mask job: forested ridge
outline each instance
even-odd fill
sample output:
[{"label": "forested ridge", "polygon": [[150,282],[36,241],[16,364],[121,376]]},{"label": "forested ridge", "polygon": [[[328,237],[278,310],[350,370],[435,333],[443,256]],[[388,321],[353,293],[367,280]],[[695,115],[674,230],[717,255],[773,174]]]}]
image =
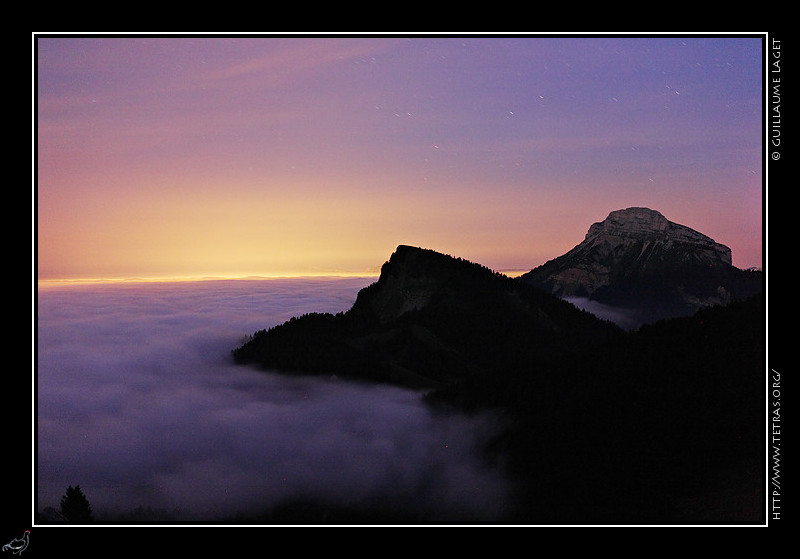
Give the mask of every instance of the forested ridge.
[{"label": "forested ridge", "polygon": [[[741,476],[752,486],[763,447],[764,359],[766,348],[764,295],[722,306],[708,307],[689,317],[663,320],[629,333],[542,291],[474,264],[442,255],[413,252],[414,266],[399,257],[385,264],[379,281],[361,291],[352,309],[335,315],[311,313],[258,333],[232,353],[238,363],[248,363],[276,371],[320,374],[427,389],[427,402],[468,413],[490,410],[504,418],[507,427],[488,445],[485,458],[496,461],[519,483],[518,502],[509,520],[528,523],[681,522],[686,517],[677,504],[681,499],[706,497],[722,476]],[[398,307],[422,299],[424,304],[397,314]],[[424,290],[410,297],[400,292],[412,285]],[[710,522],[727,520],[708,512]],[[759,512],[746,510],[748,521]]]},{"label": "forested ridge", "polygon": [[[766,337],[764,298],[759,295],[746,301],[705,309],[690,317],[666,320],[644,327],[613,342],[581,352],[540,361],[533,369],[506,369],[503,375],[477,376],[429,394],[429,400],[471,411],[489,408],[502,411],[509,420],[509,428],[493,442],[493,452],[507,462],[509,470],[521,480],[527,505],[522,508],[533,522],[680,522],[686,519],[673,507],[676,499],[702,496],[716,490],[722,476],[749,478],[748,490],[758,492],[757,479],[763,479],[764,409],[766,394],[764,379]],[[709,513],[708,522],[731,520],[734,516],[716,517]],[[758,514],[750,508],[746,514]]]},{"label": "forested ridge", "polygon": [[[379,280],[361,291],[351,309],[337,314],[309,313],[268,329],[260,330],[232,353],[235,361],[280,371],[333,375],[415,387],[438,387],[482,371],[505,367],[599,343],[623,335],[619,328],[542,291],[470,262],[429,251],[409,249],[415,260],[413,264],[391,260],[385,264]],[[402,312],[395,311],[404,301],[415,297],[425,298],[425,304]]]}]

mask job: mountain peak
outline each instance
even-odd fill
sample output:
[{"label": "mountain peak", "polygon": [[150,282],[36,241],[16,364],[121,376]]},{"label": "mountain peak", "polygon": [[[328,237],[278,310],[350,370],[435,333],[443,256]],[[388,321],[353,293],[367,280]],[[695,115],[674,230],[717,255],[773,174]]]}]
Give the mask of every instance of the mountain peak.
[{"label": "mountain peak", "polygon": [[670,223],[660,212],[643,207],[632,207],[630,208],[612,211],[604,221],[593,224],[588,230],[586,238],[603,232],[638,233],[644,233],[663,232],[669,228]]},{"label": "mountain peak", "polygon": [[479,264],[428,249],[401,244],[384,264],[378,281],[360,292],[354,308],[361,309],[368,306],[373,313],[383,321],[394,319],[407,312],[422,309],[441,288],[448,285],[452,287],[467,281],[473,282],[499,278],[501,275]]},{"label": "mountain peak", "polygon": [[655,309],[658,316],[689,314],[702,306],[726,303],[756,289],[757,276],[741,277],[744,272],[733,267],[730,248],[691,228],[671,221],[658,211],[643,207],[631,207],[611,212],[603,221],[592,224],[582,242],[566,253],[521,276],[521,280],[564,298],[584,298],[615,306]]},{"label": "mountain peak", "polygon": [[604,221],[593,224],[588,230],[584,242],[590,239],[599,237],[603,240],[616,244],[629,242],[634,239],[690,246],[693,251],[701,251],[695,255],[710,264],[732,265],[731,251],[728,247],[716,242],[711,238],[688,227],[671,221],[658,211],[643,207],[633,207],[612,211]]},{"label": "mountain peak", "polygon": [[479,372],[495,371],[523,362],[527,364],[543,354],[571,353],[576,349],[618,338],[618,328],[557,298],[479,264],[427,249],[401,245],[382,266],[379,280],[360,290],[350,310],[336,315],[312,313],[258,333],[233,353],[238,363],[255,363],[267,368],[331,374],[341,377],[370,379],[416,387],[431,387],[465,378]]}]

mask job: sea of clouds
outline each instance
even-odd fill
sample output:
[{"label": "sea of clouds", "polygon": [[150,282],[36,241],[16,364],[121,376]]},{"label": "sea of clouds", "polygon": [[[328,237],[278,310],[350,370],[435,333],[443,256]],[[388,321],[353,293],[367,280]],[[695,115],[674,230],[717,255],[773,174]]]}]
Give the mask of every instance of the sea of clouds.
[{"label": "sea of clouds", "polygon": [[491,419],[433,412],[423,404],[419,392],[325,378],[293,377],[233,365],[230,353],[248,335],[306,312],[337,312],[349,309],[359,289],[373,282],[374,278],[284,279],[90,285],[76,285],[39,289],[37,296],[35,383],[35,506],[40,512],[48,507],[57,509],[67,486],[80,485],[98,516],[124,513],[140,507],[162,510],[186,519],[203,521],[264,511],[287,500],[309,498],[342,505],[380,502],[412,507],[442,521],[492,520],[506,505],[510,485],[480,459],[479,449],[496,428]]}]

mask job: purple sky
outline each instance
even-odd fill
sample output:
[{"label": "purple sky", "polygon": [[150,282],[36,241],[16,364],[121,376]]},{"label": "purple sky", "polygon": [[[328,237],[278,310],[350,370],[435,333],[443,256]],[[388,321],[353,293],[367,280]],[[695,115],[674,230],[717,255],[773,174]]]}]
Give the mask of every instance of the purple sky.
[{"label": "purple sky", "polygon": [[280,38],[232,37],[131,37],[35,39],[37,104],[37,250],[39,279],[376,273],[398,244],[413,244],[473,260],[498,270],[528,270],[582,242],[588,227],[618,208],[648,206],[731,247],[736,267],[762,266],[763,38],[688,37],[378,37]]}]

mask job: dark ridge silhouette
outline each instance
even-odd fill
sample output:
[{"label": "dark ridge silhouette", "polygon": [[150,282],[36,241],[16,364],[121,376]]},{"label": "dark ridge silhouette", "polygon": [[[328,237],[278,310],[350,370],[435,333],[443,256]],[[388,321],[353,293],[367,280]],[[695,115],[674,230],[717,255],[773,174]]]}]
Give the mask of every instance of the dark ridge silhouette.
[{"label": "dark ridge silhouette", "polygon": [[477,264],[428,250],[401,245],[382,268],[379,280],[361,291],[350,311],[336,315],[315,313],[307,314],[270,329],[256,332],[246,343],[232,352],[237,363],[251,363],[268,369],[340,376],[420,388],[438,387],[475,374],[535,360],[546,354],[559,354],[622,335],[617,327],[548,294]]},{"label": "dark ridge silhouette", "polygon": [[[523,520],[527,522],[560,523],[632,523],[739,522],[760,523],[764,521],[763,492],[764,405],[766,394],[763,379],[766,337],[764,297],[758,295],[746,301],[703,309],[691,317],[658,321],[613,342],[570,355],[540,360],[530,369],[508,369],[502,379],[477,376],[432,393],[427,399],[468,410],[500,408],[509,419],[509,429],[491,444],[491,451],[508,460],[509,468],[523,485]],[[724,498],[741,501],[734,507],[719,510]],[[692,499],[694,508],[681,504]]]},{"label": "dark ridge silhouette", "polygon": [[[503,276],[477,264],[424,249],[400,246],[383,267],[379,280],[361,291],[350,311],[337,314],[309,314],[256,334],[232,353],[237,361],[280,371],[331,375],[428,389],[425,399],[431,406],[471,413],[493,410],[506,420],[506,428],[486,449],[486,459],[502,465],[519,487],[518,498],[505,522],[543,524],[603,524],[762,523],[764,518],[761,455],[764,445],[762,410],[764,400],[765,308],[763,294],[724,305],[707,306],[689,317],[664,319],[629,333],[529,284]],[[304,505],[283,512],[316,514],[322,509]]]}]

